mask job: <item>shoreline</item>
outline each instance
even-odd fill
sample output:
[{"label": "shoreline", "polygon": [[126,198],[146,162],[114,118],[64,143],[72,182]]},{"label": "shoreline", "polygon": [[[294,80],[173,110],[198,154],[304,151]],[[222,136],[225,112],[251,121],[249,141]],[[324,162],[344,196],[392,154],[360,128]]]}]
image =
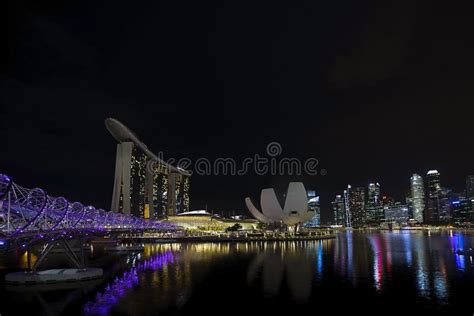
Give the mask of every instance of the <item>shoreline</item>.
[{"label": "shoreline", "polygon": [[303,241],[320,240],[335,239],[337,234],[329,234],[331,235],[317,236],[301,236],[279,237],[219,237],[210,236],[194,237],[161,238],[156,238],[152,237],[128,238],[118,239],[122,243],[126,242],[159,243],[217,243],[228,242],[237,243],[258,242],[291,241]]}]

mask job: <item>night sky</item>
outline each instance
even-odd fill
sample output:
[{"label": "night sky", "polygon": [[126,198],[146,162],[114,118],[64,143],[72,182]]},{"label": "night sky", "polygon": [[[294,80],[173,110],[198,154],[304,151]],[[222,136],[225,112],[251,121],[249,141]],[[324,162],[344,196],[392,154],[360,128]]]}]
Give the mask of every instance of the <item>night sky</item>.
[{"label": "night sky", "polygon": [[286,2],[198,1],[34,1],[12,0],[8,2],[8,14],[0,76],[0,172],[9,174],[17,183],[27,187],[41,186],[53,195],[61,195],[103,208],[109,209],[112,191],[116,143],[103,124],[105,117],[116,117],[135,132],[153,152],[165,152],[165,157],[209,158],[230,157],[240,160],[257,153],[263,155],[268,142],[277,141],[283,146],[283,156],[301,158],[316,157],[327,176],[194,176],[191,180],[191,209],[200,209],[207,203],[211,210],[248,214],[242,201],[248,194],[257,199],[261,188],[274,186],[282,193],[290,180],[304,181],[306,188],[316,190],[321,196],[323,221],[329,218],[329,201],[349,184],[365,187],[369,181],[380,181],[383,192],[401,200],[409,186],[409,177],[415,172],[424,175],[430,169],[440,170],[442,185],[463,191],[466,175],[473,174],[474,54],[472,11],[456,3],[415,1],[405,3],[380,1],[290,1]]}]

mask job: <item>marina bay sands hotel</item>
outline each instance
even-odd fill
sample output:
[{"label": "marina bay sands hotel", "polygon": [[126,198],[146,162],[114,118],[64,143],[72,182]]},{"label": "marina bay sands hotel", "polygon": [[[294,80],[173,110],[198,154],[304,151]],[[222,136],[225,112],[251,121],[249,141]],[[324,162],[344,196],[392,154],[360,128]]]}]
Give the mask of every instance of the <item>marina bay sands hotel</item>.
[{"label": "marina bay sands hotel", "polygon": [[191,174],[187,171],[173,166],[163,161],[147,148],[145,144],[140,141],[136,135],[118,120],[108,117],[105,121],[106,128],[118,142],[117,147],[114,183],[111,211],[129,214],[144,218],[159,218],[165,215],[173,216],[179,213],[189,211],[189,189],[190,185],[189,178]]}]

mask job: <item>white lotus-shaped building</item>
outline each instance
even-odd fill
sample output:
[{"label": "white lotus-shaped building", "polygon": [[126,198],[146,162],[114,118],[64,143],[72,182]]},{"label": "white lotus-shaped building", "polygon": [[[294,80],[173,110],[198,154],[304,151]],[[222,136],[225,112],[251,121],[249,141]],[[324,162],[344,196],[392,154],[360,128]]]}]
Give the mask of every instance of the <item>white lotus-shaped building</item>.
[{"label": "white lotus-shaped building", "polygon": [[248,196],[245,200],[246,205],[253,216],[262,223],[269,224],[283,223],[287,225],[295,225],[303,223],[311,219],[314,215],[314,211],[308,208],[308,203],[307,192],[302,182],[290,182],[287,193],[284,207],[282,208],[278,200],[273,188],[262,189],[261,193],[260,202],[262,211],[259,211]]}]

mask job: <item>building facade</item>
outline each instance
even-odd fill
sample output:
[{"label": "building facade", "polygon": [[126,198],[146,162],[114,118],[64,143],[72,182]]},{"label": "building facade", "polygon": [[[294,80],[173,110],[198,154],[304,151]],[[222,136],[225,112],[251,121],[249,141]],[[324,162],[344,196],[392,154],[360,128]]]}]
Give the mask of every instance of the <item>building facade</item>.
[{"label": "building facade", "polygon": [[369,183],[368,188],[367,200],[366,209],[367,223],[371,225],[379,225],[384,219],[384,212],[383,207],[381,202],[380,189],[380,183]]},{"label": "building facade", "polygon": [[409,213],[408,206],[404,204],[398,202],[393,204],[389,205],[385,208],[385,221],[391,223],[395,223],[400,226],[407,226],[409,221]]},{"label": "building facade", "polygon": [[143,218],[159,218],[165,215],[175,215],[189,210],[189,190],[190,186],[188,173],[160,161],[158,157],[149,151],[128,128],[115,119],[106,119],[107,128],[118,142],[117,146],[114,183],[111,211],[134,215]]},{"label": "building facade", "polygon": [[344,226],[347,228],[352,227],[352,223],[350,207],[350,197],[352,189],[351,185],[348,185],[347,189],[343,191],[344,205],[344,209],[345,207],[344,214]]},{"label": "building facade", "polygon": [[459,225],[465,224],[469,222],[469,223],[474,219],[473,215],[472,207],[469,199],[464,192],[462,193],[453,193],[449,199],[450,211],[452,218],[452,223]]},{"label": "building facade", "polygon": [[468,175],[466,178],[466,197],[469,199],[474,200],[474,175]]},{"label": "building facade", "polygon": [[367,221],[365,205],[365,187],[356,187],[351,190],[349,197],[349,206],[351,217],[351,223],[352,227],[362,227],[366,225]]},{"label": "building facade", "polygon": [[307,191],[308,201],[308,209],[314,212],[314,216],[307,222],[303,225],[306,227],[318,227],[321,225],[321,221],[320,214],[321,214],[320,207],[320,200],[319,196],[316,196],[316,192],[314,191]]},{"label": "building facade", "polygon": [[413,174],[410,180],[411,184],[411,198],[413,217],[414,220],[421,224],[424,222],[425,200],[424,186],[422,177],[417,174]]},{"label": "building facade", "polygon": [[429,224],[438,224],[440,221],[442,191],[440,179],[440,173],[436,170],[431,170],[427,172],[427,188],[428,186],[427,194],[427,206],[425,212],[424,221]]},{"label": "building facade", "polygon": [[337,195],[332,203],[333,217],[334,224],[337,225],[345,226],[345,206],[344,199],[342,195]]}]

